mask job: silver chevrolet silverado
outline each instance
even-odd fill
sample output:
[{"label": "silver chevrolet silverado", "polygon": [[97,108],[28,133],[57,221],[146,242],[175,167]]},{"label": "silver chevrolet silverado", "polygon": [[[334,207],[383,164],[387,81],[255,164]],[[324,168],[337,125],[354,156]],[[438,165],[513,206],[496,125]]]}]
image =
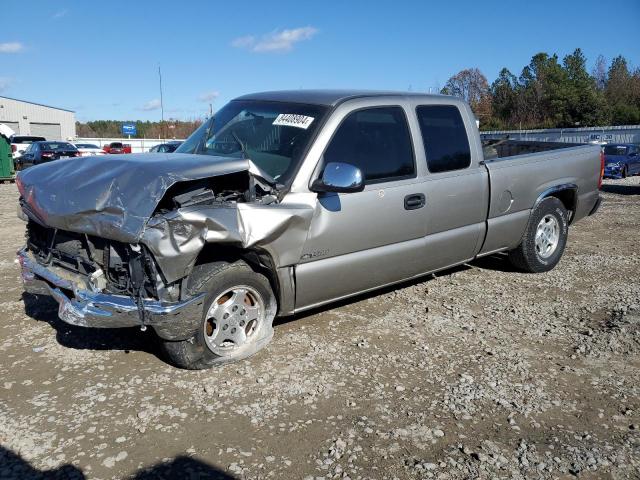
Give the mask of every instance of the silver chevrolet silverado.
[{"label": "silver chevrolet silverado", "polygon": [[264,347],[273,336],[273,317],[288,315],[500,252],[507,252],[512,264],[525,272],[544,272],[554,268],[565,250],[569,225],[598,210],[603,163],[599,147],[500,141],[483,146],[470,108],[453,97],[391,92],[299,90],[253,94],[234,99],[206,122],[172,154],[158,153],[54,161],[19,173],[17,180],[21,196],[19,214],[27,222],[26,246],[18,252],[26,292],[51,295],[59,304],[59,318],[70,324],[91,327],[153,327],[172,363],[183,368],[200,369],[244,358]]}]

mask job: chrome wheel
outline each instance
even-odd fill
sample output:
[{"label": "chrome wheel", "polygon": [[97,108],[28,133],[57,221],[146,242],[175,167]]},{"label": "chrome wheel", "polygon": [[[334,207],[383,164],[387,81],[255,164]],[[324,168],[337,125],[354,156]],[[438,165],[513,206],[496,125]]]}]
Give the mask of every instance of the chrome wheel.
[{"label": "chrome wheel", "polygon": [[256,340],[257,334],[265,319],[265,304],[261,296],[254,288],[243,285],[232,288],[218,296],[211,305],[207,313],[204,325],[204,337],[207,347],[215,354],[221,356],[235,355]]},{"label": "chrome wheel", "polygon": [[542,218],[537,227],[535,238],[535,246],[538,256],[545,259],[551,256],[555,251],[559,243],[560,235],[560,226],[558,221],[555,216],[548,214]]}]

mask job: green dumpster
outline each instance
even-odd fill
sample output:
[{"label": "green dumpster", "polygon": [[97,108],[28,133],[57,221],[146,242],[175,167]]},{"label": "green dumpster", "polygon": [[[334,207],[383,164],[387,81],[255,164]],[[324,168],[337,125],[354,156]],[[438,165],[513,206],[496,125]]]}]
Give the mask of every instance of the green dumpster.
[{"label": "green dumpster", "polygon": [[4,134],[7,132],[3,132],[0,128],[0,181],[13,180],[14,176],[14,167],[12,158],[11,145],[9,137]]}]

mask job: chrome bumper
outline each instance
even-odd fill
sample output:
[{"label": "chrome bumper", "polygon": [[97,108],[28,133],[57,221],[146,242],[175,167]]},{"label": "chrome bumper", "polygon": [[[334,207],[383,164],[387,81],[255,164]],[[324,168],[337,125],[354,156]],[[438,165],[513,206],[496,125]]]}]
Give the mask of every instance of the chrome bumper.
[{"label": "chrome bumper", "polygon": [[[16,253],[20,264],[25,291],[34,294],[43,294],[52,296],[59,303],[58,316],[68,324],[88,327],[109,328],[141,326],[137,303],[131,297],[104,293],[91,290],[79,276],[77,281],[62,276],[53,269],[41,266],[25,248]],[[146,325],[165,325],[175,322],[201,318],[205,294],[202,294],[180,302],[166,303],[150,299],[143,300]]]}]

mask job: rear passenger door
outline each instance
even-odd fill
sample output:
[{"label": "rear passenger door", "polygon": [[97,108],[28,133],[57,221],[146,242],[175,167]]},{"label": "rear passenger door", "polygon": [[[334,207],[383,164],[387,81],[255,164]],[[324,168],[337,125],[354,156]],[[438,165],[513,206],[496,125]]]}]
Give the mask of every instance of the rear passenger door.
[{"label": "rear passenger door", "polygon": [[[350,163],[360,168],[365,179],[365,188],[363,192],[319,194],[316,209],[300,263],[296,268],[296,308],[304,308],[390,283],[416,275],[421,271],[420,259],[426,231],[425,226],[424,191],[418,177],[412,139],[405,110],[399,106],[361,108],[347,114],[335,131],[324,152],[321,165],[331,162]],[[321,176],[322,166],[317,173]]]},{"label": "rear passenger door", "polygon": [[478,145],[471,142],[467,132],[475,129],[474,120],[468,110],[461,110],[456,104],[432,104],[430,105],[417,105],[415,110],[421,134],[428,172],[425,178],[426,202],[426,223],[425,270],[431,271],[447,267],[473,258],[478,251],[484,238],[489,196],[488,174],[484,166],[480,165],[481,153]]}]

